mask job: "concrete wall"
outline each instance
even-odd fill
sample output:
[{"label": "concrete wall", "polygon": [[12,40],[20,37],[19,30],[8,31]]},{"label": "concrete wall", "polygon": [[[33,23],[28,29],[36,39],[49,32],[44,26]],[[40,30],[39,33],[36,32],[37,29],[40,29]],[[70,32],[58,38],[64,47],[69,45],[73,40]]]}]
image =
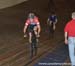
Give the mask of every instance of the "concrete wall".
[{"label": "concrete wall", "polygon": [[28,1],[26,0],[0,0],[0,9],[8,7],[21,3],[25,1]]}]

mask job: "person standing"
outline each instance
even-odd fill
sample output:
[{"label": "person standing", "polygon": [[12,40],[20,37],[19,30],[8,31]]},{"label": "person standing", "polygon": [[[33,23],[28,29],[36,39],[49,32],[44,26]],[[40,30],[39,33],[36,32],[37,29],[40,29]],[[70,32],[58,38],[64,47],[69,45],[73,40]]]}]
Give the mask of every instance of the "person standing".
[{"label": "person standing", "polygon": [[72,20],[69,21],[66,25],[64,29],[64,34],[65,40],[65,44],[68,44],[69,52],[70,59],[71,63],[72,66],[75,66],[75,12],[73,12],[72,15]]}]

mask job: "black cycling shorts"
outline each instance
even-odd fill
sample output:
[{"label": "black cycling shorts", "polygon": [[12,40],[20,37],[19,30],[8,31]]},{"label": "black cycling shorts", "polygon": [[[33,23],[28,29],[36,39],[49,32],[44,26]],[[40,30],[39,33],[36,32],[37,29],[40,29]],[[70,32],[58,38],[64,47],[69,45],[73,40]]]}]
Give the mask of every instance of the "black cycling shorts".
[{"label": "black cycling shorts", "polygon": [[33,25],[29,25],[28,28],[28,32],[32,32],[34,28],[36,25],[37,24]]}]

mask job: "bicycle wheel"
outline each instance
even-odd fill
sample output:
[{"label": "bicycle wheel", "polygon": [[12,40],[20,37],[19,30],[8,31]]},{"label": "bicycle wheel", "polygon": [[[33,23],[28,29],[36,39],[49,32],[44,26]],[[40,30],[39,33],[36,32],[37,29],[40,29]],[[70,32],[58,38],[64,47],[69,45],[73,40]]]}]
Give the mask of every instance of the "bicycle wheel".
[{"label": "bicycle wheel", "polygon": [[31,56],[34,57],[32,56],[37,55],[37,38],[33,30],[32,34],[32,38],[31,41],[32,39],[31,48]]}]

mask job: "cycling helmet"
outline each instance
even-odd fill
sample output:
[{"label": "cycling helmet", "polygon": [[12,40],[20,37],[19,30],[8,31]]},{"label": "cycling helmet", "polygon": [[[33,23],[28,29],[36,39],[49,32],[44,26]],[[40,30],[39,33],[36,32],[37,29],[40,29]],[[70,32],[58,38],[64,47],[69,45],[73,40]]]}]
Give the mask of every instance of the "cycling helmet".
[{"label": "cycling helmet", "polygon": [[35,15],[33,14],[35,13],[29,13],[28,18],[32,18],[33,19]]}]

